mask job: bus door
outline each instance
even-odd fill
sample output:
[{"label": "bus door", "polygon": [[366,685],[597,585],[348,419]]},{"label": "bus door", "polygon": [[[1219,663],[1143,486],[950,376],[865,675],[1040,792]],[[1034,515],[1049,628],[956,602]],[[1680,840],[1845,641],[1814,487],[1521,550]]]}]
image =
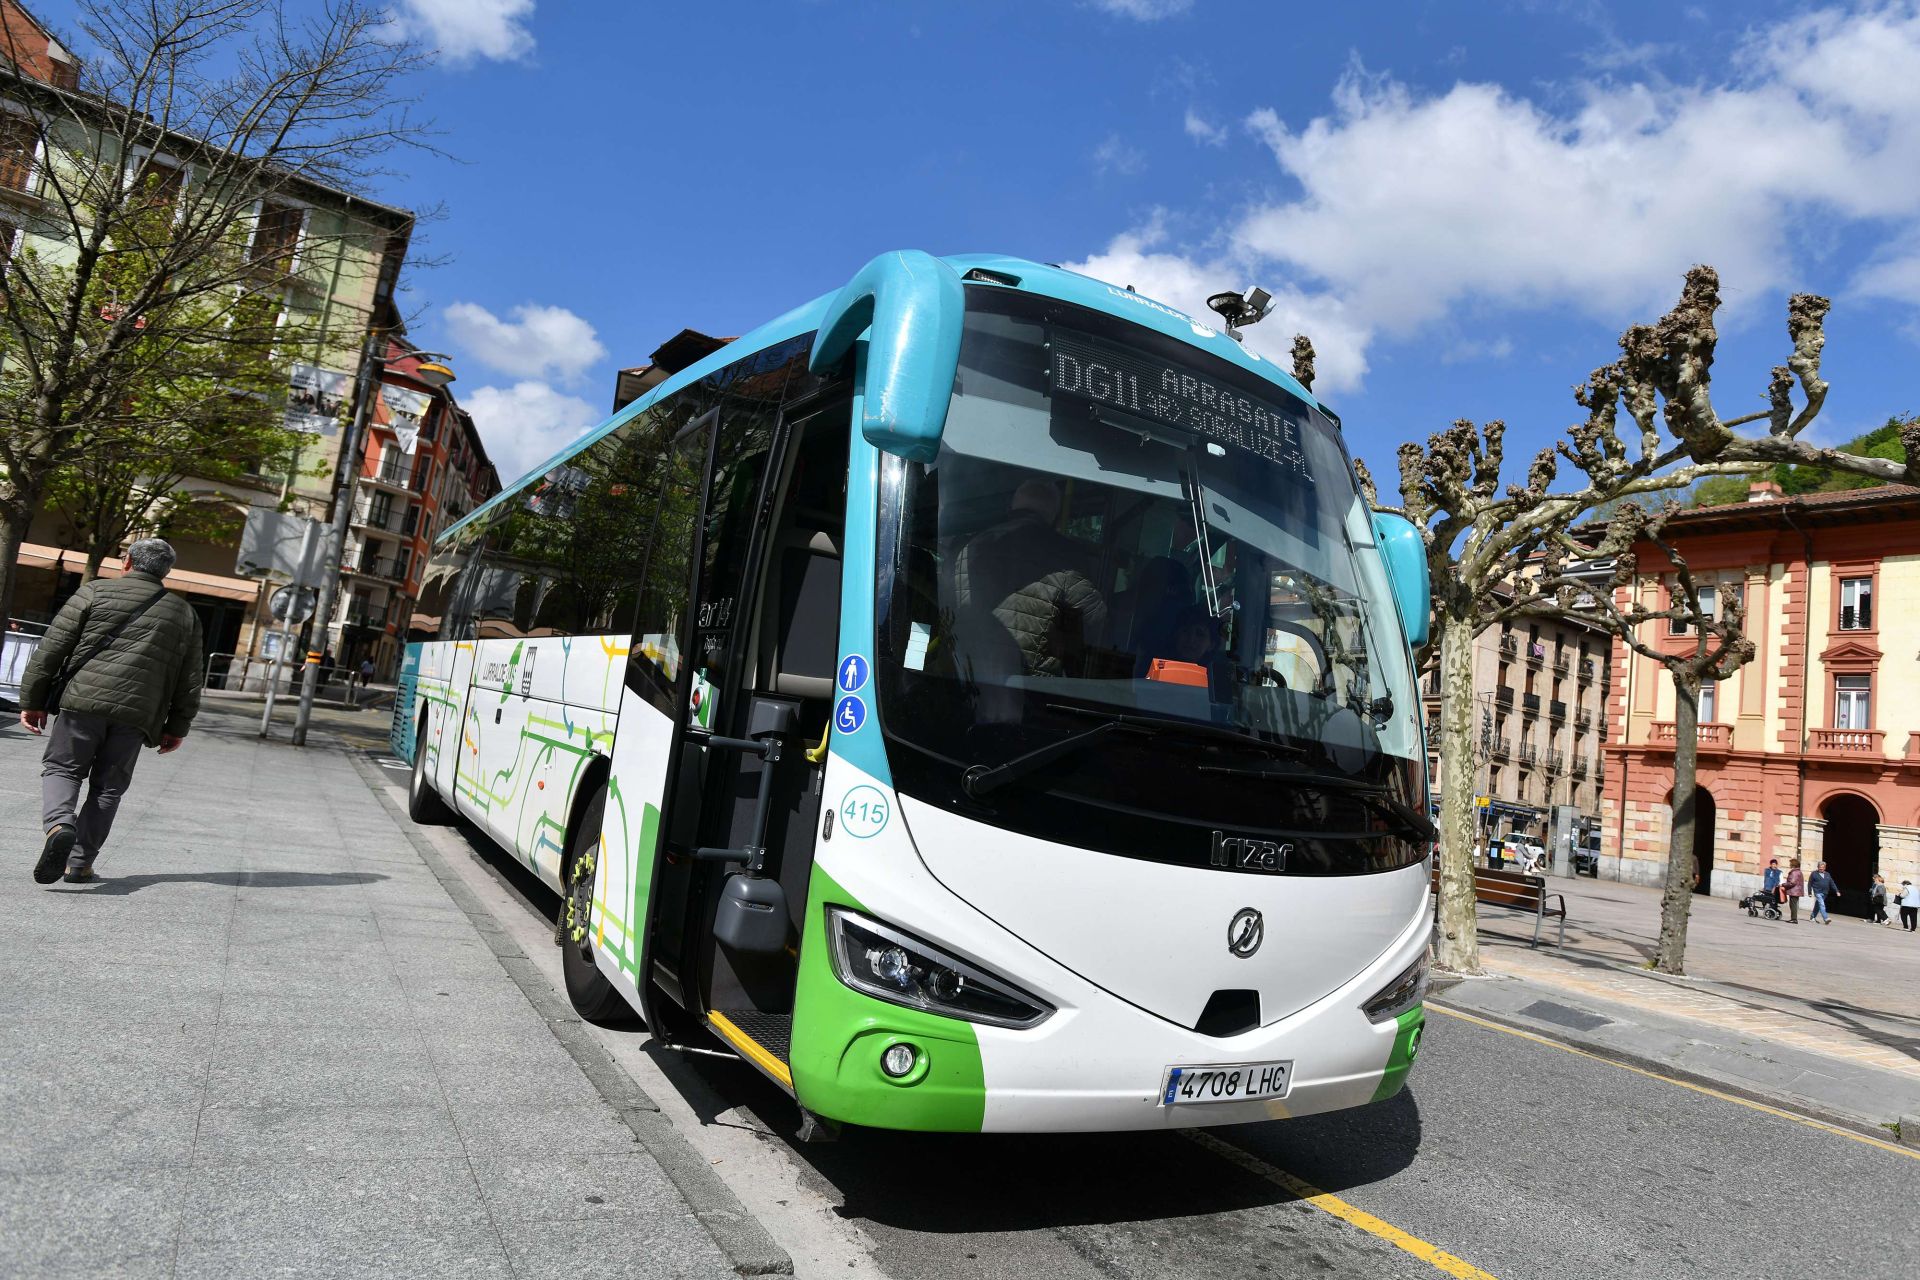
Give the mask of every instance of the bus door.
[{"label": "bus door", "polygon": [[687,752],[700,754],[704,773],[697,824],[682,829],[695,850],[685,888],[687,972],[698,980],[689,1005],[719,1036],[784,1085],[800,940],[818,822],[823,761],[808,756],[825,739],[838,646],[840,551],[844,533],[849,403],[842,397],[771,429],[757,408],[723,417],[707,504],[701,562],[694,592],[696,684],[705,694],[703,730],[689,731]]}]

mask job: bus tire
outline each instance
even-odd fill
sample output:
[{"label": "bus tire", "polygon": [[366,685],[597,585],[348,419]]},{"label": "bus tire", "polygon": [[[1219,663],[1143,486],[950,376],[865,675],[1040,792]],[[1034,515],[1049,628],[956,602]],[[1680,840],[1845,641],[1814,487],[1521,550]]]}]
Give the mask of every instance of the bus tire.
[{"label": "bus tire", "polygon": [[427,746],[427,727],[423,716],[414,747],[414,756],[408,791],[408,815],[418,825],[444,825],[453,820],[451,810],[434,788],[427,772],[426,762]]},{"label": "bus tire", "polygon": [[589,915],[598,868],[598,854],[607,794],[605,782],[598,782],[580,810],[571,832],[563,871],[567,888],[561,906],[560,930],[564,980],[569,1000],[584,1021],[597,1024],[625,1023],[635,1016],[628,1003],[596,965]]}]

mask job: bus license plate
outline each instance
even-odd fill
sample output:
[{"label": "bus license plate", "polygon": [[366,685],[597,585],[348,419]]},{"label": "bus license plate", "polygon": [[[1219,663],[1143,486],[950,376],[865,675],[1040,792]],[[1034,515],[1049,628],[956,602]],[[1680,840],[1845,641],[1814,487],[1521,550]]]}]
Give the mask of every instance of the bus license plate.
[{"label": "bus license plate", "polygon": [[1197,1103],[1246,1101],[1285,1097],[1290,1084],[1292,1061],[1247,1064],[1172,1066],[1168,1068],[1162,1092],[1163,1106]]}]

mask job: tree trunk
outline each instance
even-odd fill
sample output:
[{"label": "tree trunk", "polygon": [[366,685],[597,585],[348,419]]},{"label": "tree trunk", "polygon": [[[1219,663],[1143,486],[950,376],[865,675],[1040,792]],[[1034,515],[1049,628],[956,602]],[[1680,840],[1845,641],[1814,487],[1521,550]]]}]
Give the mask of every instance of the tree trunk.
[{"label": "tree trunk", "polygon": [[1435,961],[1441,968],[1464,973],[1480,972],[1474,875],[1476,770],[1474,753],[1475,703],[1472,676],[1474,629],[1471,620],[1446,619],[1440,642],[1442,799],[1441,808],[1439,934]]},{"label": "tree trunk", "polygon": [[1667,871],[1662,902],[1661,927],[1653,966],[1662,973],[1683,974],[1689,915],[1697,872],[1694,860],[1697,785],[1698,677],[1675,673],[1673,682],[1676,694],[1675,755],[1671,827]]},{"label": "tree trunk", "polygon": [[0,634],[5,632],[12,617],[12,608],[17,578],[19,553],[30,521],[30,507],[25,514],[16,511],[11,503],[0,503]]}]

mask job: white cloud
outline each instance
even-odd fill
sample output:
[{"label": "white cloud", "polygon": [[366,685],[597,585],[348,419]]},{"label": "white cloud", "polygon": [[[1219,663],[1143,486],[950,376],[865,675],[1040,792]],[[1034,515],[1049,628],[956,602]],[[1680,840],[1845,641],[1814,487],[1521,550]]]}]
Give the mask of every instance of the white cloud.
[{"label": "white cloud", "polygon": [[1250,265],[1225,256],[1200,261],[1160,248],[1167,237],[1158,222],[1145,230],[1117,237],[1104,252],[1068,265],[1069,269],[1124,287],[1131,285],[1145,297],[1168,304],[1216,328],[1220,320],[1205,306],[1208,295],[1261,282],[1275,295],[1272,309],[1260,323],[1243,332],[1247,347],[1290,370],[1292,336],[1306,332],[1316,345],[1317,360],[1316,392],[1337,392],[1357,386],[1367,370],[1365,350],[1370,334],[1352,323],[1339,299],[1255,280]]},{"label": "white cloud", "polygon": [[[1093,261],[1149,258],[1171,292],[1187,276],[1213,287],[1295,282],[1288,296],[1313,304],[1309,316],[1337,320],[1350,356],[1341,377],[1357,377],[1375,336],[1407,337],[1465,306],[1529,309],[1569,307],[1612,324],[1668,306],[1688,265],[1705,260],[1720,268],[1734,314],[1769,292],[1806,283],[1796,251],[1812,230],[1885,236],[1920,216],[1920,12],[1906,2],[1799,16],[1750,37],[1720,85],[1613,79],[1577,86],[1570,107],[1541,104],[1492,84],[1461,82],[1437,96],[1355,68],[1336,87],[1329,112],[1298,127],[1263,108],[1247,124],[1267,144],[1294,195],[1229,215],[1213,246],[1192,257],[1162,248],[1152,230],[1122,236]],[[1853,283],[1856,290],[1920,301],[1920,240],[1887,246]]]},{"label": "white cloud", "polygon": [[536,41],[527,26],[535,7],[535,0],[402,0],[399,17],[408,31],[436,49],[446,63],[457,66],[480,60],[515,61],[532,55]]},{"label": "white cloud", "polygon": [[588,321],[564,308],[529,304],[512,308],[513,320],[504,320],[479,304],[455,301],[445,309],[444,320],[455,343],[479,361],[503,373],[526,378],[541,378],[552,374],[570,382],[608,354]]},{"label": "white cloud", "polygon": [[1224,145],[1228,137],[1228,130],[1223,126],[1212,123],[1205,118],[1193,107],[1189,106],[1185,114],[1184,125],[1185,131],[1189,137],[1204,145],[1219,147]]},{"label": "white cloud", "polygon": [[1143,152],[1129,144],[1116,133],[1111,134],[1096,147],[1092,157],[1097,173],[1102,175],[1113,173],[1122,176],[1135,176],[1146,169],[1146,159]]},{"label": "white cloud", "polygon": [[473,417],[489,456],[497,468],[504,484],[509,484],[600,421],[605,415],[586,401],[560,392],[543,382],[528,379],[504,388],[485,386],[461,396],[461,404]]},{"label": "white cloud", "polygon": [[1183,14],[1192,8],[1193,0],[1090,0],[1095,7],[1110,13],[1146,22]]}]

